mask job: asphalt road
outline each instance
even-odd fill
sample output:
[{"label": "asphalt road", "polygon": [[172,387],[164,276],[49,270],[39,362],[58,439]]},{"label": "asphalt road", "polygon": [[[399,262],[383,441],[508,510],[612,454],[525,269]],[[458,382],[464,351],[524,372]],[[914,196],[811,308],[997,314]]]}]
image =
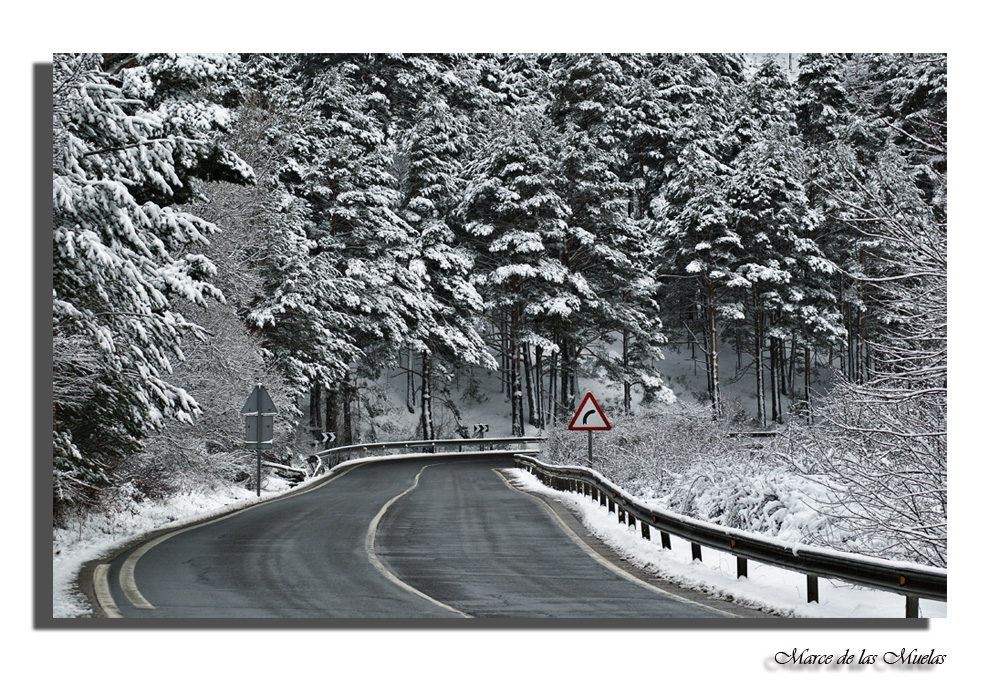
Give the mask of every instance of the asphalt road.
[{"label": "asphalt road", "polygon": [[258,505],[198,526],[162,534],[109,562],[105,581],[98,571],[97,591],[107,584],[106,598],[124,618],[213,619],[365,619],[558,618],[641,619],[658,618],[718,618],[758,614],[646,579],[611,555],[560,505],[513,488],[499,471],[510,462],[465,456],[446,459],[400,459],[357,466],[301,494]]}]

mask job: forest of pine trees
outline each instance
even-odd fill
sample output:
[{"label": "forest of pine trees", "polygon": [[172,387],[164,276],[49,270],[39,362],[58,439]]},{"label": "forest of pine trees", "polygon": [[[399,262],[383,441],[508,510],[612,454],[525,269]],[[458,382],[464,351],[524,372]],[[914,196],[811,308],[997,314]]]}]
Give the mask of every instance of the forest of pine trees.
[{"label": "forest of pine trees", "polygon": [[[664,384],[656,365],[663,349],[678,344],[697,353],[706,405],[721,419],[727,405],[719,351],[733,349],[756,386],[755,426],[826,420],[845,445],[900,451],[944,474],[946,402],[947,62],[942,54],[803,54],[792,78],[786,65],[723,54],[257,54],[233,55],[55,54],[53,61],[53,492],[57,515],[96,502],[113,487],[147,495],[170,492],[177,469],[238,478],[242,403],[255,382],[264,383],[281,409],[301,415],[279,419],[287,456],[318,431],[334,431],[343,445],[370,436],[362,423],[389,371],[404,379],[408,406],[420,423],[399,438],[453,437],[453,427],[435,419],[439,401],[458,407],[449,386],[458,372],[486,373],[502,392],[512,436],[564,422],[579,400],[579,378],[599,374],[620,391],[626,412],[655,397]],[[835,384],[820,402],[813,387],[819,370]]]}]

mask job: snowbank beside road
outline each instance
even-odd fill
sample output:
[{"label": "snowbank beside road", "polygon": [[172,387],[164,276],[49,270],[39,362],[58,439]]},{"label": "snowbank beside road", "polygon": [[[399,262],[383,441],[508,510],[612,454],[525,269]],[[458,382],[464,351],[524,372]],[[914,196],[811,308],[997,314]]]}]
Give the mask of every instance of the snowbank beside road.
[{"label": "snowbank beside road", "polygon": [[[905,613],[905,596],[855,586],[842,582],[819,579],[820,603],[806,603],[806,580],[804,575],[751,561],[748,567],[748,578],[736,579],[736,556],[702,547],[703,561],[691,561],[690,544],[679,537],[671,536],[671,549],[660,549],[658,542],[643,539],[638,531],[620,524],[615,515],[588,496],[547,488],[526,470],[506,469],[520,488],[557,499],[581,517],[586,527],[621,556],[639,567],[684,586],[783,616],[816,618],[902,618]],[[947,616],[947,603],[920,600],[920,617],[938,618]]]},{"label": "snowbank beside road", "polygon": [[89,602],[76,587],[77,577],[86,563],[104,556],[149,532],[181,525],[265,501],[289,490],[290,486],[280,478],[271,477],[259,500],[255,492],[239,486],[224,487],[202,492],[181,494],[164,501],[146,501],[131,505],[115,513],[93,514],[78,517],[69,527],[53,530],[53,618],[77,618],[94,616]]}]

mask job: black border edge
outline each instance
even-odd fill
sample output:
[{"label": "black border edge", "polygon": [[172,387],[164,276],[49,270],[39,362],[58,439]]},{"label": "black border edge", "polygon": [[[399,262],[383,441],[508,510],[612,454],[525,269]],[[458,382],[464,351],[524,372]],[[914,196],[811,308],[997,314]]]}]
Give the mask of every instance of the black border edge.
[{"label": "black border edge", "polygon": [[35,583],[33,624],[35,628],[53,627],[53,566],[51,555],[52,495],[50,491],[53,463],[50,426],[52,403],[52,348],[51,329],[52,307],[52,256],[51,235],[45,231],[52,227],[51,176],[53,134],[50,125],[53,107],[52,92],[53,64],[35,63],[33,67],[33,216],[33,311],[34,323],[32,331],[33,375],[33,437],[35,554],[33,563]]}]

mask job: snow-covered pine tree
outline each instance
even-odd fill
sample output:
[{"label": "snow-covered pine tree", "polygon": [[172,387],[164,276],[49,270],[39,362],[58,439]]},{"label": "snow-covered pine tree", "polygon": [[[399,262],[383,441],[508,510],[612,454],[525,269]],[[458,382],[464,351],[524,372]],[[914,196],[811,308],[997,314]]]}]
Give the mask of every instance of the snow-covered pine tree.
[{"label": "snow-covered pine tree", "polygon": [[[611,367],[628,393],[636,377],[651,390],[659,388],[659,375],[644,366],[662,337],[654,300],[656,285],[652,264],[653,248],[648,226],[629,213],[633,198],[632,180],[634,173],[627,153],[631,116],[623,105],[642,64],[631,56],[595,54],[552,55],[550,71],[548,115],[560,135],[558,163],[562,185],[561,195],[570,213],[559,247],[559,259],[574,282],[579,309],[553,320],[553,339],[560,347],[559,416],[567,416],[574,404],[577,372],[587,354]],[[625,346],[622,357],[611,358],[606,349],[620,334]]]},{"label": "snow-covered pine tree", "polygon": [[[297,234],[309,244],[307,267],[311,285],[298,287],[308,299],[297,304],[310,307],[325,338],[319,342],[293,345],[315,367],[312,385],[313,427],[323,428],[318,403],[326,394],[327,412],[344,417],[339,440],[350,443],[354,437],[353,424],[348,423],[357,394],[356,378],[373,376],[391,362],[417,325],[433,314],[433,304],[427,300],[423,280],[409,265],[415,231],[399,214],[401,198],[394,172],[394,142],[387,136],[391,121],[385,88],[373,88],[369,82],[383,83],[381,76],[371,70],[364,57],[302,55],[290,60],[295,72],[298,107],[291,154],[280,175],[301,210],[302,227]],[[333,350],[343,357],[331,360],[319,354],[323,350]],[[338,397],[342,406],[333,407],[331,397]]]},{"label": "snow-covered pine tree", "polygon": [[[663,247],[661,274],[665,288],[661,301],[670,313],[668,322],[682,327],[677,340],[695,342],[703,353],[709,399],[715,417],[720,415],[723,403],[718,361],[721,337],[727,325],[743,320],[745,311],[740,290],[744,280],[736,273],[742,251],[741,240],[731,228],[731,211],[726,192],[736,148],[731,125],[737,74],[720,56],[685,55],[662,58],[655,74],[671,136],[664,144],[663,187],[654,205],[654,216]],[[719,63],[724,69],[720,74],[712,66]]]},{"label": "snow-covered pine tree", "polygon": [[552,320],[572,313],[580,307],[578,289],[586,285],[559,261],[559,247],[565,231],[568,210],[558,192],[560,184],[554,158],[554,145],[557,135],[540,109],[524,106],[512,114],[497,113],[493,125],[493,134],[471,163],[469,183],[460,210],[467,232],[477,239],[475,279],[496,339],[492,346],[502,358],[510,394],[513,436],[524,435],[523,367],[525,345],[541,347],[543,353],[555,352],[555,345],[542,327]]},{"label": "snow-covered pine tree", "polygon": [[873,241],[862,237],[841,219],[843,207],[835,192],[849,187],[849,177],[844,173],[840,153],[846,141],[868,150],[879,137],[854,117],[856,106],[851,103],[847,86],[848,54],[805,54],[800,58],[797,82],[796,123],[804,147],[807,172],[805,188],[810,204],[817,214],[817,225],[812,233],[825,255],[841,270],[830,286],[820,290],[833,290],[843,332],[843,338],[802,339],[793,341],[789,380],[794,381],[797,345],[802,347],[806,421],[813,421],[811,377],[813,361],[821,351],[829,349],[827,360],[833,368],[833,355],[838,354],[842,373],[854,381],[864,379],[868,363],[868,339],[876,336],[879,330],[878,323],[867,319],[868,309],[864,290],[852,278],[860,273],[862,265],[871,264]]},{"label": "snow-covered pine tree", "polygon": [[[472,283],[473,253],[458,237],[457,207],[465,184],[461,177],[467,146],[467,122],[435,93],[430,93],[418,111],[415,124],[406,137],[403,153],[406,161],[405,204],[402,215],[416,232],[406,258],[411,269],[422,281],[426,300],[433,304],[425,318],[416,325],[408,340],[408,348],[413,348],[421,355],[420,384],[421,397],[420,434],[424,440],[435,438],[432,401],[435,396],[436,364],[441,359],[443,365],[481,365],[495,369],[496,364],[477,328],[475,317],[483,311],[483,300]],[[450,373],[444,372],[439,377],[447,379]]]},{"label": "snow-covered pine tree", "polygon": [[183,390],[170,382],[171,361],[184,358],[179,345],[183,335],[200,331],[174,307],[179,302],[203,303],[223,296],[210,282],[216,266],[202,253],[178,253],[191,245],[206,245],[214,227],[198,217],[177,211],[170,206],[196,198],[196,178],[253,182],[253,171],[220,143],[217,134],[228,125],[228,111],[197,96],[198,89],[210,81],[223,78],[236,59],[225,55],[113,55],[57,54],[53,57],[54,97],[59,105],[54,114],[53,203],[54,501],[57,515],[71,504],[93,499],[101,487],[112,482],[114,465],[139,448],[143,437],[169,416],[188,421],[198,412],[198,404]]},{"label": "snow-covered pine tree", "polygon": [[744,145],[733,163],[734,174],[728,181],[728,198],[732,213],[732,230],[740,239],[740,264],[736,271],[744,280],[746,316],[754,349],[758,425],[766,425],[766,371],[770,373],[771,421],[783,421],[782,384],[784,342],[792,336],[794,326],[811,326],[811,338],[823,335],[836,340],[841,333],[829,284],[836,271],[812,235],[817,222],[803,188],[804,160],[802,149],[795,137],[791,87],[783,70],[771,61],[765,61],[746,84],[734,130]]}]

